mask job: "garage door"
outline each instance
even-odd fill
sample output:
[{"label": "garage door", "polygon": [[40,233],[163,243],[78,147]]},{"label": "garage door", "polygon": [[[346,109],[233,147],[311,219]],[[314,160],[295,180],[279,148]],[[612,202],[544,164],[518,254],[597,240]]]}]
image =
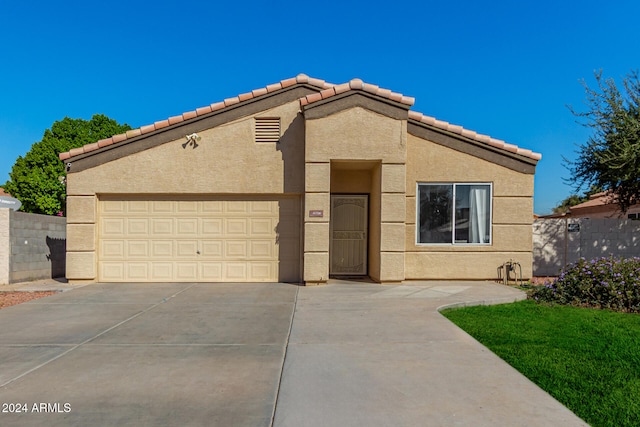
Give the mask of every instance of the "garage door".
[{"label": "garage door", "polygon": [[164,282],[168,281],[255,282],[285,281],[295,282],[300,279],[300,198],[274,198],[185,200],[153,200],[101,198],[99,229],[99,280],[107,282]]}]

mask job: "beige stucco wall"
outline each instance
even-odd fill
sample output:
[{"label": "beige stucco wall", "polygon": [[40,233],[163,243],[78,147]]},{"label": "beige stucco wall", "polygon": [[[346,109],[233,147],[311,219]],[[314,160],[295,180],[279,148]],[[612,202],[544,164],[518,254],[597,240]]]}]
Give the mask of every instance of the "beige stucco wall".
[{"label": "beige stucco wall", "polygon": [[[360,193],[369,194],[369,219],[368,270],[371,278],[382,283],[404,280],[404,192],[406,152],[406,120],[399,120],[357,106],[335,112],[325,117],[306,121],[305,155],[306,167],[314,169],[306,175],[314,180],[306,183],[305,230],[311,231],[310,223],[326,223],[328,231],[330,193]],[[326,281],[329,275],[329,239],[321,241],[325,246],[318,245],[319,239],[314,239],[314,245],[306,246],[304,280],[312,283]],[[324,210],[324,218],[309,217],[309,210]]]},{"label": "beige stucco wall", "polygon": [[327,162],[331,160],[380,160],[384,163],[393,163],[404,164],[406,159],[406,121],[398,120],[358,107],[354,107],[320,119],[306,120],[306,162]]},{"label": "beige stucco wall", "polygon": [[[524,277],[532,277],[532,239],[531,226],[533,219],[533,175],[521,173],[496,164],[411,135],[408,138],[407,173],[407,198],[405,243],[406,247],[406,279],[496,279],[498,266],[511,259],[521,263]],[[445,245],[416,245],[416,184],[418,183],[465,183],[482,182],[492,183],[493,192],[492,209],[492,241],[490,245],[467,246]]]},{"label": "beige stucco wall", "polygon": [[[407,133],[407,121],[390,117],[356,106],[305,121],[298,102],[294,101],[270,110],[199,132],[198,147],[183,146],[185,139],[177,140],[78,172],[69,173],[67,183],[68,204],[67,277],[74,282],[96,280],[98,202],[100,195],[115,194],[173,195],[238,194],[304,194],[304,229],[303,280],[309,283],[324,283],[329,277],[329,245],[330,193],[369,193],[369,227],[368,258],[370,278],[380,282],[395,282],[406,279],[491,279],[496,277],[497,267],[511,258],[522,264],[525,277],[531,276],[533,193],[533,177],[417,137]],[[492,245],[483,246],[416,245],[416,182],[489,182],[493,184],[493,201]],[[281,117],[282,137],[279,143],[254,143],[254,116]],[[309,210],[323,210],[323,217],[309,217]]]},{"label": "beige stucco wall", "polygon": [[[304,125],[298,113],[300,104],[293,102],[270,110],[198,133],[201,138],[196,148],[189,146],[183,147],[185,139],[174,141],[100,165],[90,169],[68,175],[67,190],[69,195],[158,193],[191,194],[227,193],[233,194],[252,193],[263,194],[302,193],[304,189],[304,153],[300,146],[304,137]],[[283,137],[279,143],[254,143],[254,116],[280,117]]]},{"label": "beige stucco wall", "polygon": [[[194,149],[191,145],[183,146],[187,139],[180,139],[114,160],[83,171],[75,172],[71,170],[67,177],[68,210],[67,277],[75,282],[96,280],[97,264],[97,242],[98,196],[105,194],[144,194],[148,195],[193,194],[298,194],[304,193],[304,123],[299,111],[299,103],[295,101],[197,133],[201,138]],[[281,140],[277,143],[256,143],[254,136],[255,117],[281,117]]]}]

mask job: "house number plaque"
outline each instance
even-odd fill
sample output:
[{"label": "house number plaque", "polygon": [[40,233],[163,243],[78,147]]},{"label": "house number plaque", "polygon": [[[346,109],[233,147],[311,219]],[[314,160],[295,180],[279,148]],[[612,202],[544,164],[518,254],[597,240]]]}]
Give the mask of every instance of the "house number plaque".
[{"label": "house number plaque", "polygon": [[309,213],[309,217],[323,217],[323,210],[310,210]]}]

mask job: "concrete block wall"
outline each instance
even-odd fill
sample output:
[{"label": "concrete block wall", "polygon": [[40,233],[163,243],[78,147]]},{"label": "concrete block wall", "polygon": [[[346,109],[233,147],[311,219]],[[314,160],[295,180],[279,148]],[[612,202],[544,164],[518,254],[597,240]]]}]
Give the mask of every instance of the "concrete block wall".
[{"label": "concrete block wall", "polygon": [[7,209],[0,209],[0,284],[4,284],[58,277],[65,277],[66,228],[66,218],[11,211]]},{"label": "concrete block wall", "polygon": [[0,285],[9,283],[9,269],[10,247],[10,219],[11,209],[0,209]]},{"label": "concrete block wall", "polygon": [[533,232],[534,251],[533,256],[533,276],[554,276],[559,274],[563,267],[578,260],[582,257],[588,259],[613,256],[626,258],[640,256],[640,221],[620,219],[608,219],[567,218],[563,219],[542,219],[534,221]]}]

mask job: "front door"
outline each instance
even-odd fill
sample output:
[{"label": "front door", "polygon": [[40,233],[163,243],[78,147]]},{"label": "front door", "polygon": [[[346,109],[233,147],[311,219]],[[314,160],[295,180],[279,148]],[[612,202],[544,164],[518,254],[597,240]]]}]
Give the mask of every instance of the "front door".
[{"label": "front door", "polygon": [[367,271],[368,197],[367,195],[331,195],[330,242],[330,275],[366,275]]}]

